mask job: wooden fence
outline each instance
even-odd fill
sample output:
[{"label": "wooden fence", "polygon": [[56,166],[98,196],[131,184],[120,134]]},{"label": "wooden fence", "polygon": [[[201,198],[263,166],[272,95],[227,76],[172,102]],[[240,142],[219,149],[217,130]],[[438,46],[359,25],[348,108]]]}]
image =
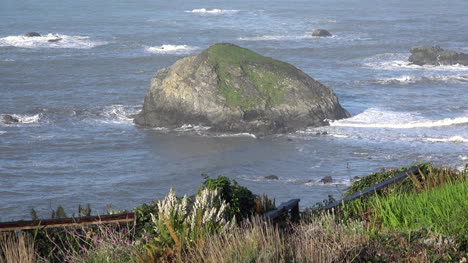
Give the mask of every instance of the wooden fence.
[{"label": "wooden fence", "polygon": [[40,220],[20,221],[4,222],[0,223],[0,231],[22,230],[42,228],[54,228],[67,226],[84,225],[90,224],[111,223],[117,223],[134,222],[136,219],[134,213],[128,213],[124,214],[109,215],[97,216],[91,216],[71,218],[49,219]]},{"label": "wooden fence", "polygon": [[408,176],[410,174],[418,174],[419,172],[420,166],[416,166],[406,170],[391,178],[383,181],[375,185],[365,189],[360,192],[358,192],[340,200],[332,203],[328,205],[323,208],[325,210],[329,210],[337,207],[350,201],[375,192],[380,189],[384,188],[394,183],[402,180]]}]

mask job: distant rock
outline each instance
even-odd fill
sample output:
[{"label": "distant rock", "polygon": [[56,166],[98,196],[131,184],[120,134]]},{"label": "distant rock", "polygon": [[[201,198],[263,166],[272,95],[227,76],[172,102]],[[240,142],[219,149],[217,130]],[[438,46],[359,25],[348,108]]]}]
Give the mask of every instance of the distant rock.
[{"label": "distant rock", "polygon": [[330,176],[327,176],[323,177],[320,181],[321,183],[328,184],[333,182],[333,178]]},{"label": "distant rock", "polygon": [[422,66],[423,65],[433,65],[437,66],[442,65],[454,65],[458,64],[468,66],[468,54],[460,53],[453,51],[449,50],[445,50],[437,46],[431,47],[421,46],[417,46],[410,49],[411,54],[408,61],[414,64]]},{"label": "distant rock", "polygon": [[62,40],[62,38],[58,37],[54,39],[49,39],[48,42],[57,42]]},{"label": "distant rock", "polygon": [[35,32],[30,32],[26,33],[22,36],[29,37],[40,37],[41,35],[39,33]]},{"label": "distant rock", "polygon": [[330,37],[333,35],[330,32],[324,29],[316,29],[312,34],[312,36],[325,37]]},{"label": "distant rock", "polygon": [[313,79],[300,70],[290,64],[266,57],[232,44],[223,43],[214,45],[195,56],[187,57],[177,61],[171,66],[157,72],[151,81],[150,87],[146,95],[142,111],[135,117],[134,122],[139,125],[157,127],[177,128],[185,124],[207,126],[211,127],[209,131],[218,132],[244,132],[262,135],[290,132],[310,126],[321,126],[328,125],[328,121],[350,117],[349,113],[341,107],[333,90]]},{"label": "distant rock", "polygon": [[16,118],[11,115],[6,114],[2,116],[2,119],[3,123],[8,124],[14,123],[18,123],[19,121],[20,120]]},{"label": "distant rock", "polygon": [[270,176],[265,176],[264,179],[269,180],[279,180],[279,177],[275,175],[268,175]]}]

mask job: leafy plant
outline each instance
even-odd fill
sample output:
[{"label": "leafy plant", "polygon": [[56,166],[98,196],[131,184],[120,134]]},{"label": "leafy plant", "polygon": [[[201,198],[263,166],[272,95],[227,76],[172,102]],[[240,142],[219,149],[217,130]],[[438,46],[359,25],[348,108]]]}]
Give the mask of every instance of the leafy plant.
[{"label": "leafy plant", "polygon": [[202,175],[205,179],[205,180],[202,186],[199,190],[200,193],[203,189],[214,190],[219,189],[221,194],[222,199],[223,199],[229,204],[230,208],[228,216],[230,218],[235,215],[237,221],[239,222],[248,217],[252,215],[254,211],[255,201],[254,203],[255,197],[253,193],[245,187],[239,185],[236,181],[224,176],[219,175],[216,179],[210,178],[206,175]]}]

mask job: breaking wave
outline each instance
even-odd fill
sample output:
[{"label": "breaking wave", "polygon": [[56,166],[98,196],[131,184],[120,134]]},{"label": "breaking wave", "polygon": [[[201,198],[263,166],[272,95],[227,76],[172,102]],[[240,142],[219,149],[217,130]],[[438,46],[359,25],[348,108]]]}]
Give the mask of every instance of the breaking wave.
[{"label": "breaking wave", "polygon": [[399,77],[393,78],[385,78],[376,80],[376,83],[385,85],[390,84],[411,84],[421,82],[431,82],[454,83],[463,83],[468,82],[468,75],[451,75],[445,76],[441,75],[431,76],[416,76],[404,75]]},{"label": "breaking wave", "polygon": [[412,63],[408,61],[410,53],[386,53],[382,54],[379,54],[368,58],[364,60],[363,66],[366,67],[375,69],[389,71],[410,70],[414,70],[421,71],[419,70],[442,71],[464,71],[462,72],[468,71],[468,66],[460,65],[459,64],[453,65],[441,65],[437,66],[431,65],[426,65],[420,66]]},{"label": "breaking wave", "polygon": [[453,118],[447,118],[439,120],[427,120],[411,113],[397,112],[387,111],[371,108],[351,118],[335,121],[330,121],[330,126],[335,127],[346,127],[369,128],[384,128],[401,129],[424,128],[438,127],[462,124],[468,124],[468,116],[465,116]]},{"label": "breaking wave", "polygon": [[98,121],[102,123],[119,124],[133,124],[133,120],[134,116],[141,110],[141,106],[118,105],[111,105],[104,107],[98,111]]},{"label": "breaking wave", "polygon": [[446,142],[463,143],[468,143],[468,139],[464,138],[461,136],[453,136],[449,138],[426,138],[427,141],[436,142]]},{"label": "breaking wave", "polygon": [[156,54],[188,54],[200,49],[197,47],[185,45],[171,45],[167,44],[167,45],[156,46],[152,47],[146,47],[146,51]]},{"label": "breaking wave", "polygon": [[101,41],[95,41],[91,40],[89,36],[73,36],[61,34],[55,34],[49,33],[49,34],[36,37],[26,37],[22,35],[16,36],[11,36],[0,38],[0,47],[5,47],[10,46],[22,48],[60,48],[83,49],[90,49],[98,46],[107,44],[107,42]]},{"label": "breaking wave", "polygon": [[224,14],[233,14],[238,13],[241,11],[239,10],[234,10],[216,9],[208,9],[202,8],[200,9],[194,9],[189,11],[185,11],[186,13],[205,14],[217,15]]}]

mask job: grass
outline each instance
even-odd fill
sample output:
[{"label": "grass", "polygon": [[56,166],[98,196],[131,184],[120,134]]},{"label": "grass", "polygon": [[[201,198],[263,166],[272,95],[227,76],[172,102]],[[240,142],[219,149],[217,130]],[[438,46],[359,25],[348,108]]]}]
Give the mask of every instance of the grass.
[{"label": "grass", "polygon": [[383,226],[392,229],[412,230],[424,227],[428,228],[437,233],[448,235],[467,234],[468,224],[468,181],[466,179],[458,182],[446,183],[440,187],[418,193],[395,193],[388,196],[380,197],[377,196],[373,205],[373,209],[376,217],[381,221]]},{"label": "grass", "polygon": [[0,263],[31,263],[36,262],[36,254],[33,239],[26,233],[0,233]]}]

